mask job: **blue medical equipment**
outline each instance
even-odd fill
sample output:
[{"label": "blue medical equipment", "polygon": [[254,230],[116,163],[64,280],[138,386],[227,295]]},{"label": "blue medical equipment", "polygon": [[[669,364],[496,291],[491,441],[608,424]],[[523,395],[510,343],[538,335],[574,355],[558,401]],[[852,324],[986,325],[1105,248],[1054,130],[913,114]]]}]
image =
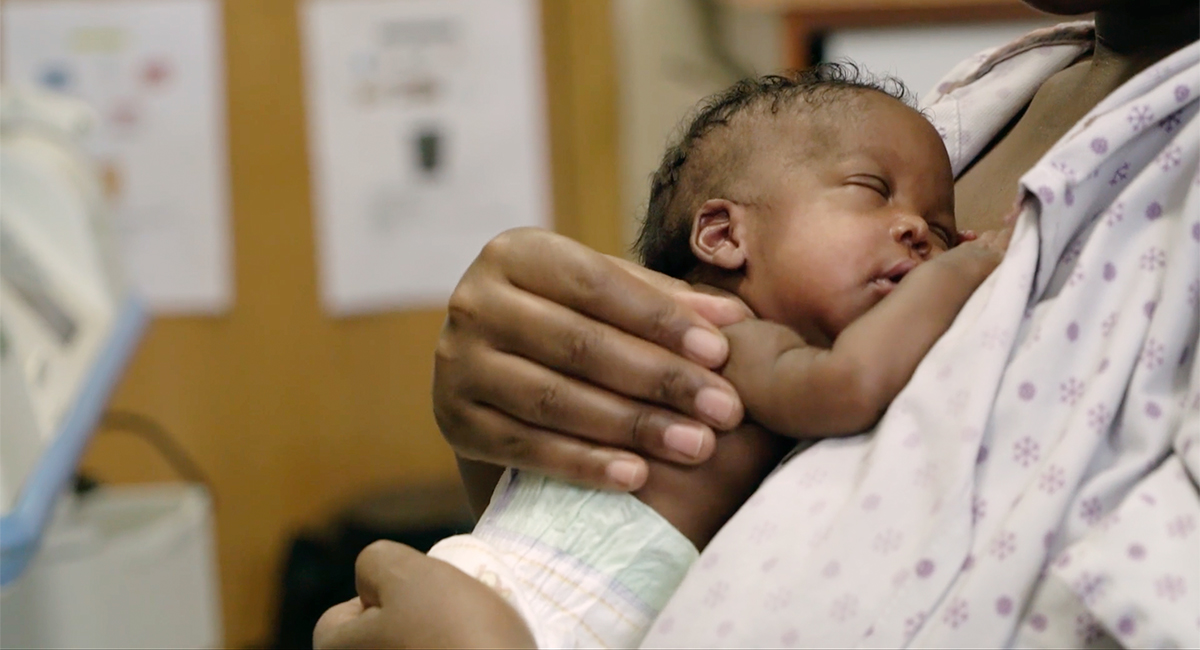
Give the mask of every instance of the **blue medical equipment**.
[{"label": "blue medical equipment", "polygon": [[0,92],[0,262],[0,501],[4,511],[0,522],[0,585],[7,585],[21,575],[37,549],[61,493],[71,482],[81,455],[148,320],[139,301],[125,290],[111,253],[103,187],[78,144],[94,122],[89,108],[65,97],[31,89],[5,89]]}]

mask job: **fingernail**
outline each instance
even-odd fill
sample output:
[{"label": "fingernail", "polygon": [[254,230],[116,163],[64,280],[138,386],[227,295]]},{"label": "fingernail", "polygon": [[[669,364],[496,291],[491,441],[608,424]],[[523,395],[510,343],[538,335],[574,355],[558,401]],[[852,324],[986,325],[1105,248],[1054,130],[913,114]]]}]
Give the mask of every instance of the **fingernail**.
[{"label": "fingernail", "polygon": [[631,489],[641,484],[642,464],[628,460],[616,460],[609,463],[606,468],[606,476],[614,483],[625,489]]},{"label": "fingernail", "polygon": [[698,411],[713,421],[724,424],[728,424],[734,412],[736,404],[732,396],[721,390],[709,386],[698,391],[695,400],[695,404]]},{"label": "fingernail", "polygon": [[726,353],[726,346],[724,340],[715,333],[700,327],[693,327],[684,334],[682,341],[684,350],[695,359],[711,365],[717,365],[723,363]]},{"label": "fingernail", "polygon": [[705,430],[695,426],[675,423],[666,427],[664,434],[664,444],[671,449],[693,459],[698,457],[704,442]]}]

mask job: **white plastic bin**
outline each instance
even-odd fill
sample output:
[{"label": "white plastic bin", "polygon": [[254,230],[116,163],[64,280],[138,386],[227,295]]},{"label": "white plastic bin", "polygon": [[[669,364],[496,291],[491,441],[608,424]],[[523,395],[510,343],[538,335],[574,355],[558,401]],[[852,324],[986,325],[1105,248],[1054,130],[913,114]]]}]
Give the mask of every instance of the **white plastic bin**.
[{"label": "white plastic bin", "polygon": [[210,498],[204,488],[184,483],[101,487],[83,496],[63,495],[43,542],[27,573],[0,593],[0,648],[217,648],[222,642],[219,595]]}]

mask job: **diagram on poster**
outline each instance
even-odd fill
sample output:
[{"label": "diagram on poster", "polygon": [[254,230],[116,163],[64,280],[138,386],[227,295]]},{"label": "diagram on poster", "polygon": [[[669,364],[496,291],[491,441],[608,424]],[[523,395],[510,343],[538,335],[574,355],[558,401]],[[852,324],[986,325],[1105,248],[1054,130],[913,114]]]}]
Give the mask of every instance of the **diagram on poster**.
[{"label": "diagram on poster", "polygon": [[224,89],[219,3],[213,0],[130,0],[95,2],[75,0],[6,0],[3,5],[3,58],[7,83],[32,84],[80,98],[96,109],[97,121],[85,144],[96,161],[113,209],[113,226],[123,266],[132,285],[156,313],[219,313],[232,306],[233,282],[230,258]]},{"label": "diagram on poster", "polygon": [[324,307],[334,314],[345,315],[405,307],[443,305],[464,270],[486,242],[501,231],[521,225],[548,225],[549,184],[539,24],[535,0],[309,0],[302,7],[307,107],[321,294]]}]

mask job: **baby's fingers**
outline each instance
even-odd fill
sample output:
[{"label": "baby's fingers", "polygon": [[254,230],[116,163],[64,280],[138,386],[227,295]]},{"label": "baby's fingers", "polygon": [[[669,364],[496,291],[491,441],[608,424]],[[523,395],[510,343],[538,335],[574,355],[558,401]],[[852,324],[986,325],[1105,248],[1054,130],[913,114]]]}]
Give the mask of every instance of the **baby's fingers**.
[{"label": "baby's fingers", "polygon": [[1012,233],[1012,227],[999,230],[987,231],[979,234],[973,243],[979,247],[994,250],[1001,253],[1005,251],[1011,239]]}]

